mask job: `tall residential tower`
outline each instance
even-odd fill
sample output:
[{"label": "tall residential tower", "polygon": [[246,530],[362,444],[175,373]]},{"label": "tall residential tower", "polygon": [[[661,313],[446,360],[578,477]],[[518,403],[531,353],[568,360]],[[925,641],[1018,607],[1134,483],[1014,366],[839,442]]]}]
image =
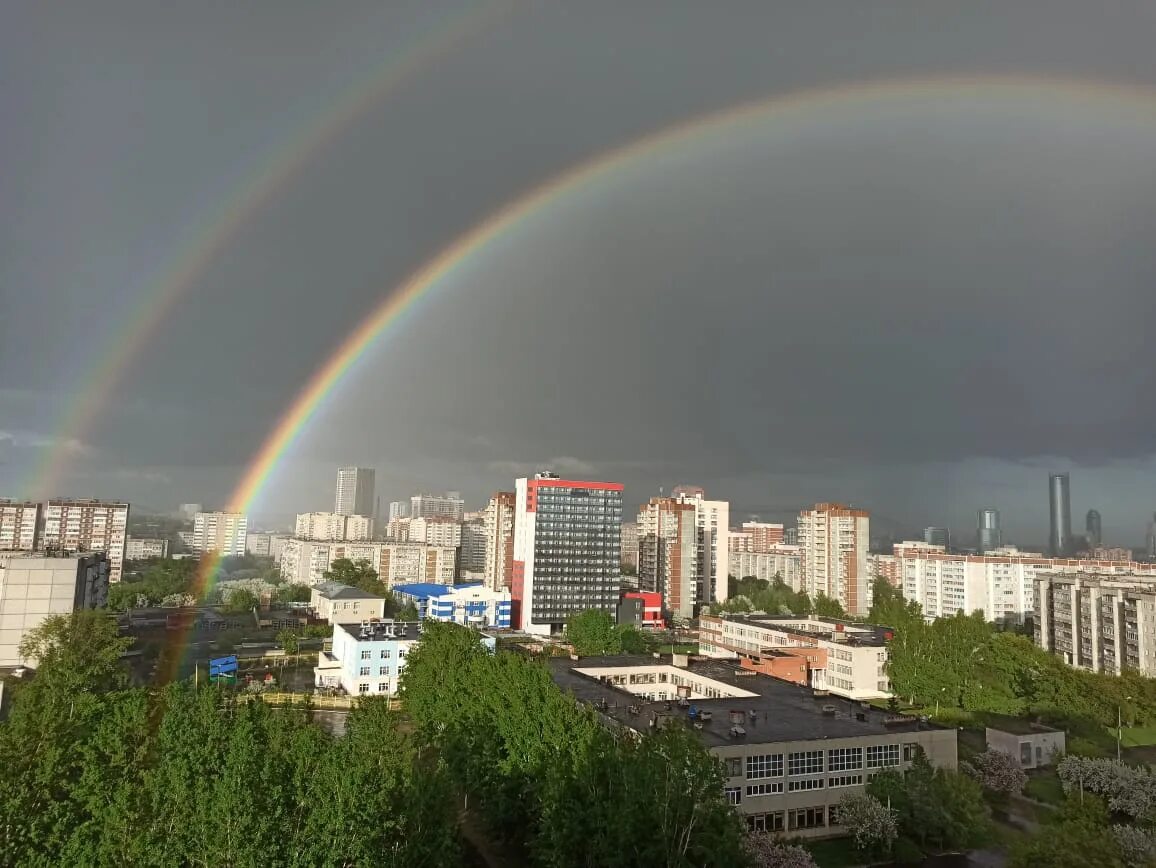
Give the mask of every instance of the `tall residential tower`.
[{"label": "tall residential tower", "polygon": [[1049,476],[1049,515],[1050,519],[1049,552],[1054,558],[1070,555],[1073,549],[1070,497],[1070,478],[1068,473],[1060,473]]},{"label": "tall residential tower", "polygon": [[334,512],[341,515],[358,515],[370,518],[374,517],[375,499],[375,470],[371,468],[351,467],[342,467],[338,471]]}]

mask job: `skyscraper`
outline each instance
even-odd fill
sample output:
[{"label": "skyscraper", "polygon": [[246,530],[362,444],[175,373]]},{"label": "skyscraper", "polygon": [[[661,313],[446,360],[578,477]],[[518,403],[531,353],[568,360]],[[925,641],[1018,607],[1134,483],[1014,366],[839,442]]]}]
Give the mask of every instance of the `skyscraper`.
[{"label": "skyscraper", "polygon": [[802,554],[803,590],[814,599],[820,593],[839,602],[850,615],[867,614],[871,580],[867,564],[869,532],[869,512],[834,503],[822,503],[800,513],[798,521],[798,539]]},{"label": "skyscraper", "polygon": [[1070,478],[1068,473],[1059,473],[1049,476],[1049,513],[1050,517],[1049,550],[1052,557],[1064,557],[1072,552],[1072,539],[1070,493]]},{"label": "skyscraper", "polygon": [[375,470],[371,468],[343,467],[338,470],[334,513],[342,515],[359,515],[372,518],[374,514],[375,496],[374,492],[375,482]]},{"label": "skyscraper", "polygon": [[695,520],[697,532],[699,589],[696,597],[700,603],[724,602],[729,595],[729,501],[706,500],[703,488],[696,486],[677,486],[672,491],[672,496],[679,502],[693,505],[695,509]]},{"label": "skyscraper", "polygon": [[434,518],[443,517],[461,521],[464,516],[464,501],[461,497],[459,492],[451,491],[444,495],[420,494],[412,497],[409,518]]},{"label": "skyscraper", "polygon": [[946,549],[950,548],[950,533],[948,528],[940,527],[926,527],[923,534],[924,542],[929,545],[938,545],[942,546]]},{"label": "skyscraper", "polygon": [[1002,534],[1000,524],[1000,515],[997,509],[982,509],[978,511],[977,526],[977,547],[980,554],[986,553],[1002,546]]},{"label": "skyscraper", "polygon": [[663,608],[676,618],[687,619],[693,617],[696,600],[700,584],[698,572],[699,566],[698,535],[695,502],[666,497],[655,497],[643,506],[638,515],[638,577],[640,591],[656,592],[662,595]]},{"label": "skyscraper", "polygon": [[1092,509],[1087,512],[1085,525],[1088,548],[1100,548],[1102,544],[1102,520],[1101,515],[1098,510]]},{"label": "skyscraper", "polygon": [[486,545],[484,579],[486,587],[495,590],[510,588],[513,568],[514,513],[516,500],[515,493],[499,491],[492,496],[485,511],[484,519],[485,525]]},{"label": "skyscraper", "polygon": [[565,480],[552,473],[537,473],[533,479],[517,478],[512,579],[513,621],[522,631],[544,635],[563,632],[567,619],[586,610],[598,609],[614,615],[619,596],[621,556],[620,543],[623,491],[621,483]]}]

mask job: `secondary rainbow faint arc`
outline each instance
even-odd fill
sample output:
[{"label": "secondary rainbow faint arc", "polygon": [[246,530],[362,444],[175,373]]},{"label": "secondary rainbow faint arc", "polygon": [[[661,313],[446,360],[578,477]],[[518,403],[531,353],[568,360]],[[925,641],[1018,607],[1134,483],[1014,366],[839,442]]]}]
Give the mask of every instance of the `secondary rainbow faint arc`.
[{"label": "secondary rainbow faint arc", "polygon": [[[166,270],[154,289],[143,294],[144,300],[111,339],[107,353],[92,366],[56,428],[59,444],[85,440],[85,431],[98,419],[115,389],[162,322],[239,231],[279,191],[300,174],[315,155],[339,137],[367,111],[379,103],[430,62],[511,7],[511,0],[476,6],[431,31],[399,55],[389,58],[367,81],[326,112],[320,122],[311,123],[263,162],[260,170],[241,185],[223,206],[197,225],[171,267]],[[47,449],[23,486],[25,497],[42,499],[59,493],[55,489],[71,458],[70,449],[59,446]]]},{"label": "secondary rainbow faint arc", "polygon": [[[646,155],[678,145],[708,131],[749,121],[805,114],[824,109],[837,109],[865,101],[943,95],[1054,97],[1107,101],[1134,106],[1156,119],[1156,92],[1150,88],[1105,82],[1021,76],[980,75],[960,77],[889,79],[799,91],[745,103],[677,123],[605,152],[560,173],[500,208],[448,245],[395,289],[340,345],[310,379],[278,421],[256,455],[229,500],[228,511],[247,513],[276,466],[326,397],[379,337],[424,295],[475,254],[559,198]],[[220,561],[209,557],[198,575],[196,590],[202,599]]]}]

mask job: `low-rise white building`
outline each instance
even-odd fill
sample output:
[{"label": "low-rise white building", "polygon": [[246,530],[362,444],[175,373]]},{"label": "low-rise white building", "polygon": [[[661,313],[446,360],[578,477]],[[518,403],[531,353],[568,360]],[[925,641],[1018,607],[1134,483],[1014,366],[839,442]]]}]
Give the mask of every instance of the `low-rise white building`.
[{"label": "low-rise white building", "polygon": [[169,543],[168,539],[148,538],[139,538],[130,536],[126,539],[125,548],[125,560],[129,561],[156,558],[164,558],[168,557]]},{"label": "low-rise white building", "polygon": [[326,581],[312,587],[310,604],[317,616],[330,624],[351,623],[384,619],[386,599],[375,594],[337,582]]},{"label": "low-rise white building", "polygon": [[886,643],[891,634],[884,628],[865,624],[815,616],[798,618],[755,615],[702,615],[700,619],[699,641],[701,655],[722,658],[745,658],[757,665],[777,650],[793,648],[815,649],[819,654],[808,662],[808,683],[810,687],[853,699],[864,700],[890,697],[890,684],[886,669],[888,658]]},{"label": "low-rise white building", "polygon": [[507,629],[511,626],[512,597],[508,589],[495,590],[487,588],[482,583],[472,583],[449,586],[426,583],[396,585],[392,590],[399,602],[413,602],[421,619],[429,618],[433,620],[446,621],[472,627]]}]

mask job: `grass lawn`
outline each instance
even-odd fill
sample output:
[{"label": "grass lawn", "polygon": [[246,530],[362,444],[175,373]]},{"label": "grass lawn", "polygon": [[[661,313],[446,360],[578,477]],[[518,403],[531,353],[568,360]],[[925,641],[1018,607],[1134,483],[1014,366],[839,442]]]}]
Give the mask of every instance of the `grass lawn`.
[{"label": "grass lawn", "polygon": [[[1140,747],[1156,745],[1156,726],[1147,726],[1143,727],[1124,727],[1121,731],[1121,742],[1124,747]],[[1109,735],[1114,743],[1117,733],[1116,728],[1109,728]]]},{"label": "grass lawn", "polygon": [[1065,796],[1060,780],[1054,770],[1048,769],[1029,773],[1028,780],[1023,793],[1030,798],[1051,805],[1060,805],[1064,802]]}]

